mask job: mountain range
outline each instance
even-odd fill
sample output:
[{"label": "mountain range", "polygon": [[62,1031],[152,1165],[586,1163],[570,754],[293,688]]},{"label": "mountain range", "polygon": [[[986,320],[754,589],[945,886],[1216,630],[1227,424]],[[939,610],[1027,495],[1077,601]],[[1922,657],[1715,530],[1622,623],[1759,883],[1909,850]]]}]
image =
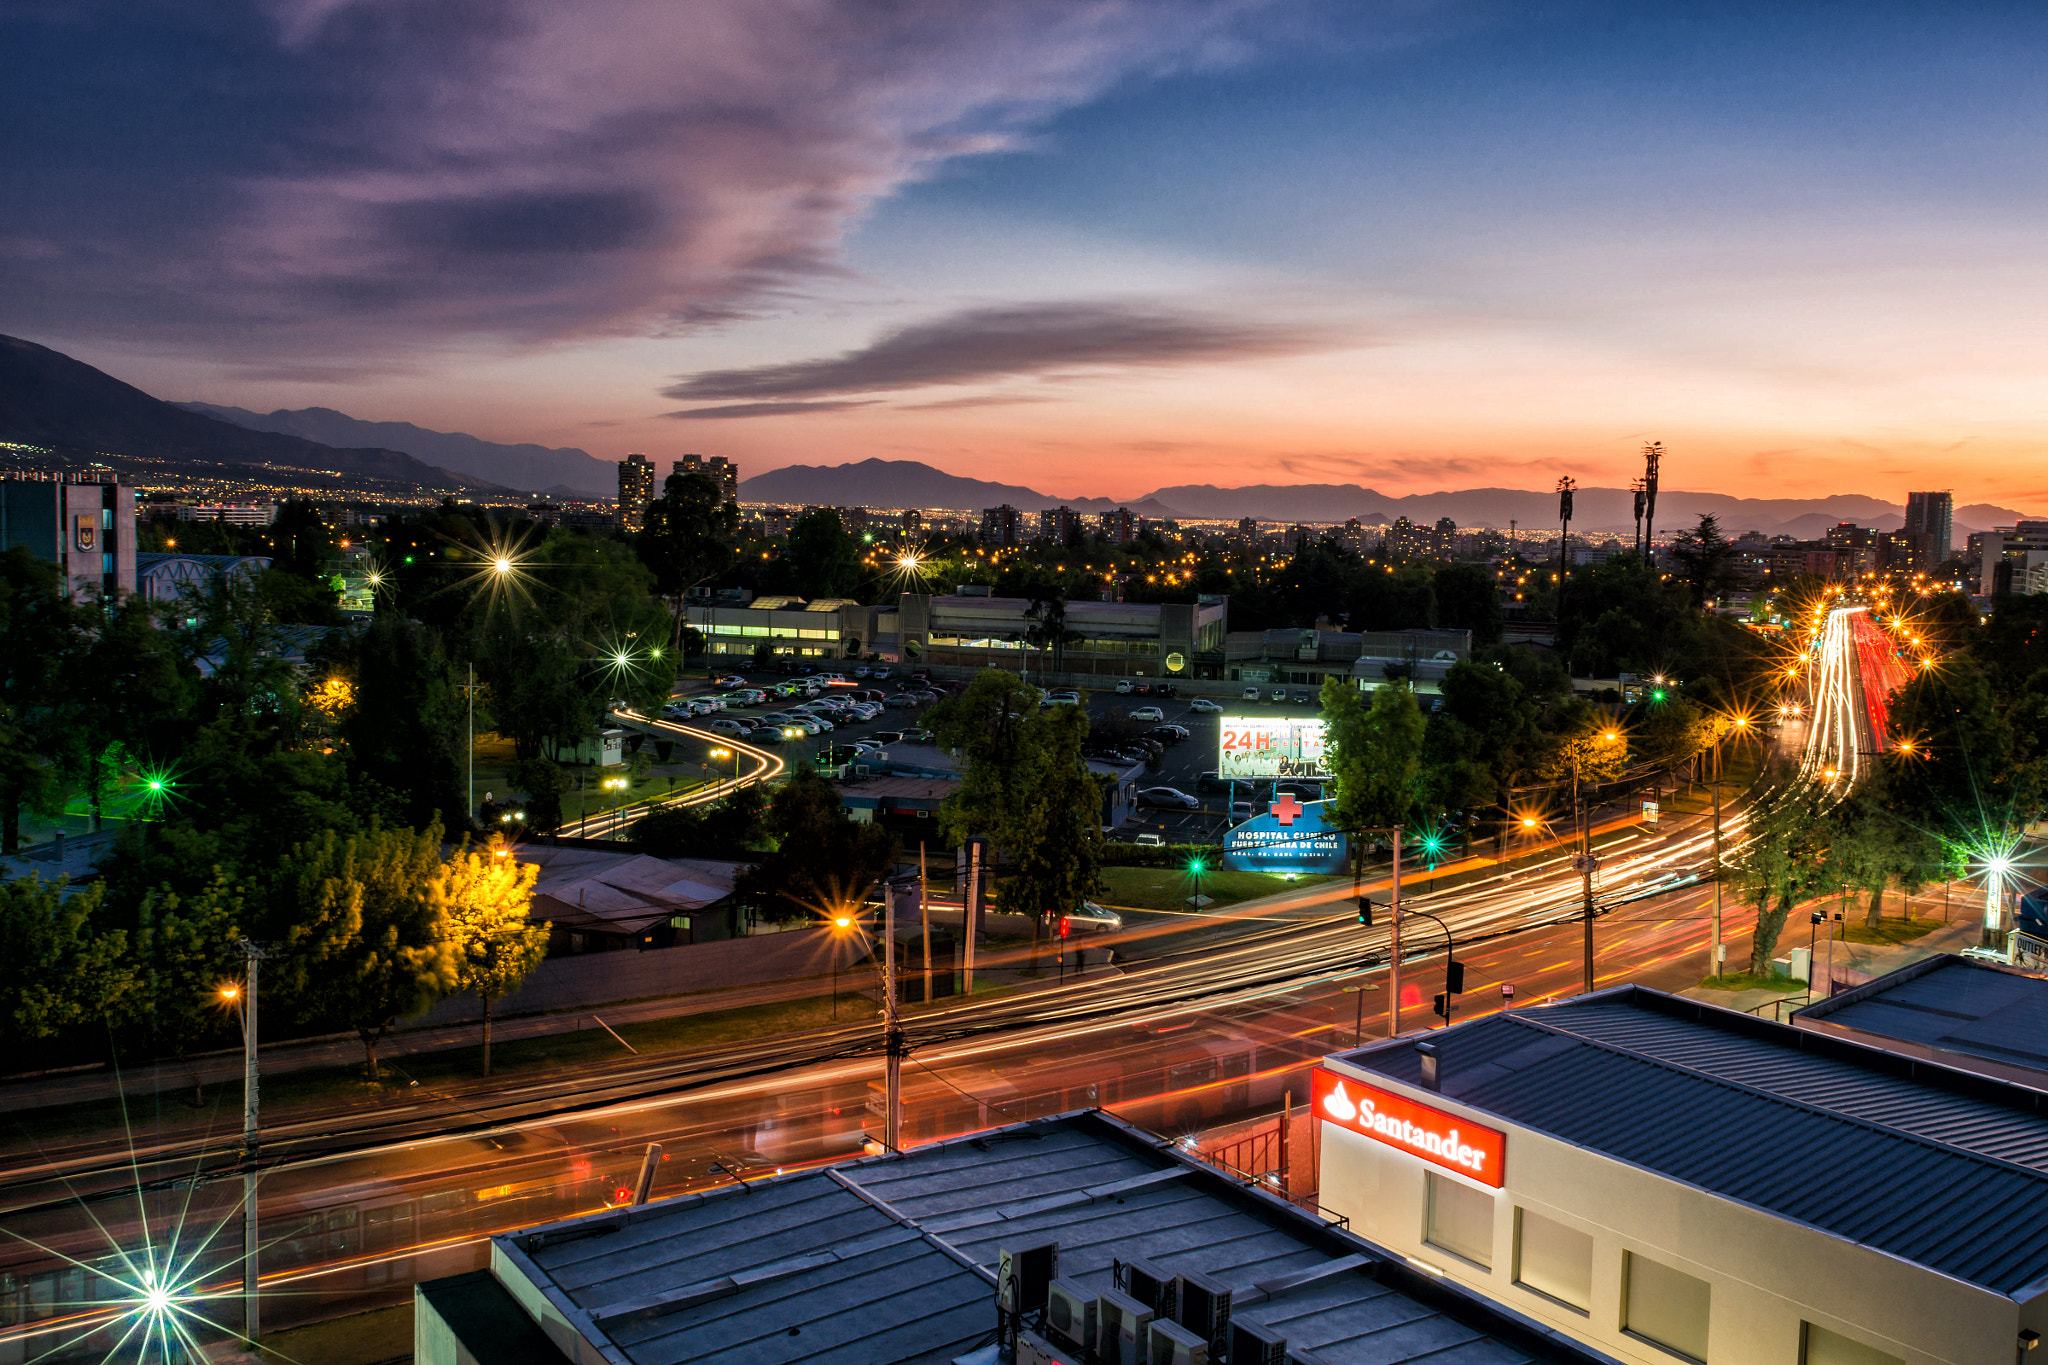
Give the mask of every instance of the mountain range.
[{"label": "mountain range", "polygon": [[583,499],[606,499],[616,495],[616,466],[577,448],[549,448],[534,443],[502,444],[465,434],[434,431],[406,422],[381,422],[358,419],[329,408],[279,409],[264,415],[243,408],[182,401],[174,406],[250,430],[286,434],[337,447],[373,446],[399,451],[442,468],[509,487]]},{"label": "mountain range", "polygon": [[169,404],[62,353],[22,339],[0,336],[0,441],[47,448],[68,456],[118,456],[177,462],[213,461],[244,465],[271,465],[450,490],[491,489],[491,484],[433,466],[406,453],[389,448],[339,448],[287,434],[253,431]]},{"label": "mountain range", "polygon": [[[1557,494],[1548,491],[1489,488],[1393,496],[1355,485],[1332,484],[1164,487],[1126,503],[1102,498],[1062,498],[1022,486],[954,476],[921,462],[871,460],[834,466],[792,465],[742,481],[743,501],[908,507],[978,508],[1008,503],[1028,512],[1062,505],[1084,513],[1123,506],[1140,515],[1189,519],[1330,522],[1355,517],[1364,524],[1385,524],[1403,516],[1428,525],[1446,516],[1463,526],[1547,528],[1556,525]],[[1730,534],[1748,530],[1812,539],[1842,521],[1890,531],[1903,525],[1903,505],[1864,494],[1837,494],[1822,498],[1761,499],[1674,489],[1659,492],[1656,520],[1660,531],[1685,527],[1710,512]],[[1578,488],[1572,529],[1579,533],[1634,533],[1633,492],[1627,488]],[[1955,535],[1959,539],[1973,530],[2014,522],[2027,514],[1987,503],[1955,508]]]}]

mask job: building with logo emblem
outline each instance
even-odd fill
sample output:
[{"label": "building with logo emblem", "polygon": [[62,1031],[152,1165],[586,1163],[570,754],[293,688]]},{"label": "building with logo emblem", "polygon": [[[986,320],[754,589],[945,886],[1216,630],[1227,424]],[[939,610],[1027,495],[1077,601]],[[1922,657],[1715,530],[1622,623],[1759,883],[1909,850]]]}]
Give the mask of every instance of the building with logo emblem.
[{"label": "building with logo emblem", "polygon": [[2032,1089],[1638,987],[1626,987],[1387,1041],[1329,1058],[1313,1077],[1321,1206],[1417,1266],[1622,1362],[1724,1365],[2011,1365],[2048,1333],[2048,1099]]},{"label": "building with logo emblem", "polygon": [[110,475],[73,475],[62,478],[11,476],[0,480],[0,553],[17,546],[29,549],[36,557],[59,564],[74,599],[97,593],[109,599],[136,591],[135,489]]}]

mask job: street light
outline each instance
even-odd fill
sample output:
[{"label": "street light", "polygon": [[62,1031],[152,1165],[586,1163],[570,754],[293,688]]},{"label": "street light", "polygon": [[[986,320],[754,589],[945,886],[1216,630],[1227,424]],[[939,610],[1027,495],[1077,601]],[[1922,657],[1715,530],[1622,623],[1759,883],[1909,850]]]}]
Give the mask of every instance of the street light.
[{"label": "street light", "polygon": [[835,940],[832,953],[834,970],[832,1018],[838,1018],[839,987],[841,949],[837,940],[843,939],[846,932],[854,926],[854,920],[850,917],[842,914],[831,921]]},{"label": "street light", "polygon": [[258,965],[267,955],[251,941],[244,939],[237,944],[245,954],[246,972],[245,983],[225,983],[218,989],[223,1001],[239,1009],[244,1037],[244,1131],[243,1211],[244,1231],[243,1263],[244,1335],[253,1346],[260,1333],[258,1298],[259,1272],[259,1236],[257,1170],[260,1141],[257,1011]]},{"label": "street light", "polygon": [[721,760],[728,759],[732,760],[732,777],[736,782],[737,772],[737,752],[727,747],[716,747],[710,750],[709,756],[715,760]]}]

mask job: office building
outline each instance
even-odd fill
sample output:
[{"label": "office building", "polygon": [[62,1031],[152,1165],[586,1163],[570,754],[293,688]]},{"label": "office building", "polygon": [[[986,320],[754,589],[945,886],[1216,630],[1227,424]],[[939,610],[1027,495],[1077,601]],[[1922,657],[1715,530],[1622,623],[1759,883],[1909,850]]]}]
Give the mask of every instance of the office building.
[{"label": "office building", "polygon": [[1981,590],[1984,595],[1998,597],[2013,594],[2026,595],[2048,589],[2048,548],[2048,521],[2021,521],[2010,527],[1997,527],[1982,540]]},{"label": "office building", "polygon": [[1015,506],[1005,504],[983,510],[978,537],[984,545],[998,547],[1014,547],[1024,542],[1023,515]]},{"label": "office building", "polygon": [[1625,987],[1377,1043],[1328,1059],[1312,1082],[1320,1145],[1318,1202],[1367,1240],[1610,1358],[1636,1365],[2010,1365],[2048,1328],[2048,1120],[2039,1092],[1907,1056],[1639,987]]},{"label": "office building", "polygon": [[645,511],[655,495],[654,480],[655,466],[645,455],[635,452],[618,463],[618,521],[626,530],[636,532],[643,528]]},{"label": "office building", "polygon": [[726,502],[734,503],[738,501],[738,473],[737,464],[721,456],[706,457],[696,453],[686,453],[672,464],[672,474],[699,474],[709,478],[718,486]]},{"label": "office building", "polygon": [[1953,495],[1949,490],[1908,493],[1903,530],[1931,536],[1932,541],[1933,562],[1914,567],[1931,569],[1948,559],[1953,551]]},{"label": "office building", "polygon": [[136,591],[135,490],[111,476],[74,475],[61,478],[8,476],[0,479],[0,553],[18,546],[59,565],[74,599],[97,593],[109,599]]},{"label": "office building", "polygon": [[1240,1180],[1098,1110],[1009,1126],[818,1169],[801,1169],[493,1237],[486,1269],[419,1284],[415,1294],[415,1361],[427,1365],[474,1361],[607,1362],[623,1365],[808,1361],[826,1365],[996,1365],[999,1300],[1018,1313],[1015,1361],[1292,1362],[1303,1365],[1594,1365],[1595,1357],[1403,1262],[1254,1182]]},{"label": "office building", "polygon": [[825,598],[809,600],[786,596],[758,597],[747,603],[686,604],[685,623],[700,632],[708,660],[739,667],[764,646],[771,656],[812,660],[861,658],[874,653],[895,662],[897,652],[895,607],[865,606],[851,599]]}]

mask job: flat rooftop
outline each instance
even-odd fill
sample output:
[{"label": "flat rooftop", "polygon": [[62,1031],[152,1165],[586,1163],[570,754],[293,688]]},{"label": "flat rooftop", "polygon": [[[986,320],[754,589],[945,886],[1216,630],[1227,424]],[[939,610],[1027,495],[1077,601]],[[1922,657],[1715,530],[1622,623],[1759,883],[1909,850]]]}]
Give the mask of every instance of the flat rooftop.
[{"label": "flat rooftop", "polygon": [[1582,1365],[1598,1358],[1541,1328],[1412,1269],[1390,1255],[1263,1190],[1245,1185],[1108,1116],[1090,1112],[1035,1121],[889,1155],[651,1203],[630,1214],[603,1213],[494,1238],[496,1273],[525,1277],[609,1354],[638,1365],[755,1365],[798,1360],[826,1365],[943,1364],[994,1341],[994,1270],[999,1250],[1059,1242],[1059,1272],[1095,1294],[1110,1290],[1112,1258],[1147,1257],[1170,1272],[1206,1271],[1233,1287],[1232,1317],[1265,1324],[1330,1365],[1495,1365],[1545,1361]]},{"label": "flat rooftop", "polygon": [[[1557,1005],[1513,1010],[1430,1035],[1439,1050],[1442,1094],[1502,1119],[2022,1301],[2048,1289],[2048,1093],[1847,1040],[1638,987],[1621,987]],[[1339,1055],[1355,1067],[1419,1085],[1420,1060],[1411,1037]],[[1793,1153],[1825,1153],[1824,1162],[1787,1158]]]},{"label": "flat rooftop", "polygon": [[2048,1088],[2048,980],[1955,955],[1942,955],[1924,959],[1796,1012],[1794,1022],[1800,1026],[1825,1026],[1872,1040],[1917,1046],[1923,1056],[1971,1070],[1988,1063],[2012,1079]]}]

